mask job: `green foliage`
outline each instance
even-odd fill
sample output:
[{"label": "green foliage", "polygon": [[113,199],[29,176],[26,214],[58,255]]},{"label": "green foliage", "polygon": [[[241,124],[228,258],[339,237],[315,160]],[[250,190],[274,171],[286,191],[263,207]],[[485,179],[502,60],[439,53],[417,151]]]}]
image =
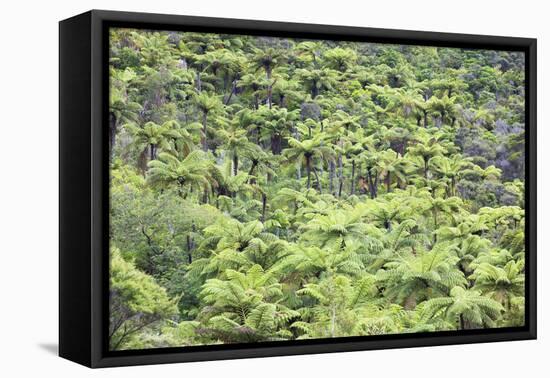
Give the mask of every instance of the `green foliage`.
[{"label": "green foliage", "polygon": [[424,302],[421,310],[422,316],[426,319],[431,319],[435,317],[442,316],[453,328],[462,329],[468,329],[494,325],[494,320],[498,318],[503,308],[499,303],[489,298],[482,296],[480,291],[472,290],[468,290],[458,286],[451,289],[449,297],[443,297],[433,298]]},{"label": "green foliage", "polygon": [[168,297],[165,289],[157,284],[152,277],[136,269],[133,265],[122,258],[118,250],[114,249],[111,251],[110,272],[110,318],[109,341],[110,349],[126,349],[130,339],[138,332],[151,327],[156,323],[177,313],[175,302]]},{"label": "green foliage", "polygon": [[215,180],[210,173],[210,162],[204,158],[204,152],[197,150],[191,152],[181,161],[176,157],[168,153],[161,153],[158,160],[149,162],[148,180],[153,184],[168,187],[176,185],[181,195],[184,195],[186,188],[193,189],[209,189],[217,184]]},{"label": "green foliage", "polygon": [[272,340],[289,338],[290,334],[284,327],[292,318],[299,316],[297,312],[288,308],[279,302],[283,296],[281,285],[271,273],[265,271],[258,265],[254,265],[244,273],[229,269],[224,272],[225,280],[213,279],[207,280],[200,295],[208,306],[198,317],[204,322],[204,328],[199,331],[203,334],[209,334],[212,338],[225,342],[248,342]]},{"label": "green foliage", "polygon": [[110,38],[110,240],[111,246],[110,349],[130,349],[439,331],[444,330],[523,326],[525,313],[524,124],[524,55],[514,52],[331,41],[318,41],[182,32],[159,32],[113,29]]}]

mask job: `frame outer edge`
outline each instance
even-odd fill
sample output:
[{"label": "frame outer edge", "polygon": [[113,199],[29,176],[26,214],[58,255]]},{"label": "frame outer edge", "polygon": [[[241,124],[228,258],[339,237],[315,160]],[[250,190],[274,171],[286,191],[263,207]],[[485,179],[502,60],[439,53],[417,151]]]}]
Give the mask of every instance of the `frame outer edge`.
[{"label": "frame outer edge", "polygon": [[104,138],[104,111],[103,106],[104,98],[109,94],[104,92],[105,79],[103,75],[103,59],[104,61],[102,17],[95,11],[91,11],[90,35],[91,39],[91,56],[90,60],[92,80],[91,89],[91,114],[90,127],[91,149],[91,196],[90,200],[91,212],[91,281],[90,285],[91,295],[91,367],[99,367],[103,358],[104,340],[104,314],[104,306],[108,307],[108,303],[103,303],[103,292],[109,289],[103,287],[104,275],[108,273],[108,267],[109,261],[104,261],[104,256],[108,253],[108,246],[104,242],[104,236],[108,234],[108,228],[104,229],[104,220],[108,215],[108,209],[104,205],[105,197],[109,193],[104,191],[103,179],[105,167],[104,154],[105,145]]},{"label": "frame outer edge", "polygon": [[[398,30],[374,29],[370,28],[245,20],[93,10],[91,14],[91,104],[90,136],[91,140],[91,230],[90,268],[91,316],[90,328],[91,340],[90,367],[102,367],[246,358],[397,348],[416,347],[536,339],[536,153],[536,39]],[[353,340],[332,343],[328,339],[315,344],[295,344],[288,346],[245,347],[232,349],[197,351],[171,351],[133,355],[107,355],[103,338],[104,321],[103,317],[108,304],[103,302],[103,284],[109,261],[104,261],[105,247],[103,236],[106,204],[103,197],[105,187],[102,183],[104,176],[104,134],[102,127],[105,117],[104,99],[106,94],[103,60],[105,52],[103,48],[104,25],[111,22],[134,23],[169,26],[198,26],[208,28],[229,28],[237,31],[279,31],[287,33],[316,34],[326,38],[332,34],[335,39],[345,35],[372,40],[389,39],[396,43],[407,40],[412,45],[430,44],[453,47],[469,45],[475,48],[497,48],[524,51],[530,57],[529,72],[529,105],[528,109],[530,154],[528,160],[531,185],[529,195],[529,232],[532,257],[529,262],[531,286],[529,292],[529,326],[511,331],[494,329],[492,333],[462,333],[426,335],[412,338],[398,337],[357,341]]]},{"label": "frame outer edge", "polygon": [[87,205],[90,194],[89,181],[89,167],[85,165],[91,160],[88,152],[90,147],[89,126],[91,111],[89,104],[91,94],[90,87],[92,79],[89,60],[91,51],[90,28],[90,11],[60,22],[59,27],[59,207],[59,356],[86,366],[91,366],[90,356],[91,334],[90,314],[91,308],[89,287],[91,278],[90,265],[90,242],[89,235],[90,209]]},{"label": "frame outer edge", "polygon": [[537,253],[538,255],[537,246],[537,39],[531,39],[527,48],[527,53],[529,57],[529,92],[528,126],[529,132],[528,149],[529,159],[527,160],[529,176],[528,178],[529,192],[529,228],[527,232],[529,236],[528,252],[529,258],[529,308],[530,314],[529,318],[530,332],[533,339],[537,339]]}]

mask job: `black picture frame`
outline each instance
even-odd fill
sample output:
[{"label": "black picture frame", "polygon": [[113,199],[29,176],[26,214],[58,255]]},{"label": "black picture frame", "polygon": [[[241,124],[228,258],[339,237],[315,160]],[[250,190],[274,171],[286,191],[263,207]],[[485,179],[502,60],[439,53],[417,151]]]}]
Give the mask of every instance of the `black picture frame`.
[{"label": "black picture frame", "polygon": [[[89,367],[102,367],[304,354],[519,340],[536,339],[536,58],[536,39],[320,25],[152,14],[93,10],[62,21],[59,25],[59,187],[59,352],[60,356]],[[400,44],[523,51],[526,58],[526,152],[525,206],[526,212],[526,293],[525,326],[521,327],[328,339],[272,342],[257,344],[217,345],[124,351],[109,351],[106,342],[108,318],[108,194],[108,75],[108,28],[113,26],[180,31],[190,31],[360,41]]]}]

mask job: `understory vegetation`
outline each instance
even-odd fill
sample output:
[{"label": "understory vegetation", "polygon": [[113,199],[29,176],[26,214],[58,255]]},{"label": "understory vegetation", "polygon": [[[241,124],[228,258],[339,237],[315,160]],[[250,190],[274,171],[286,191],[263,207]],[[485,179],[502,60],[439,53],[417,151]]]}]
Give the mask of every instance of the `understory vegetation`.
[{"label": "understory vegetation", "polygon": [[112,350],[425,332],[520,326],[524,324],[524,122],[524,54],[512,52],[179,32],[160,32],[112,29],[110,39],[110,314],[109,343]]}]

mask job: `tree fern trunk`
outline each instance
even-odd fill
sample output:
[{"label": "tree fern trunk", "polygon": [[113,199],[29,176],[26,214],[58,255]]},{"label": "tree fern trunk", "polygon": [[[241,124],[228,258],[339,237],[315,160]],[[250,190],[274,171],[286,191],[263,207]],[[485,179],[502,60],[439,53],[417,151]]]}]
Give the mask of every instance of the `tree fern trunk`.
[{"label": "tree fern trunk", "polygon": [[307,189],[310,189],[310,184],[311,168],[310,164],[311,166],[310,158],[306,156],[306,162],[307,180]]},{"label": "tree fern trunk", "polygon": [[313,166],[313,170],[317,184],[317,188],[318,188],[320,194],[322,194],[322,190],[321,181],[318,173],[316,168],[314,167]]},{"label": "tree fern trunk", "polygon": [[428,115],[427,111],[423,111],[423,119],[424,123],[423,121],[424,128],[427,128],[428,124]]},{"label": "tree fern trunk", "polygon": [[117,120],[116,116],[113,112],[109,112],[109,135],[110,147],[109,156],[111,161],[113,157],[116,139],[117,127]]},{"label": "tree fern trunk", "polygon": [[450,191],[451,196],[454,196],[456,192],[455,187],[456,186],[455,177],[452,177],[451,180]]},{"label": "tree fern trunk", "polygon": [[272,107],[272,87],[273,83],[271,81],[271,67],[266,67],[266,75],[268,83],[267,92],[267,100],[268,108],[271,109]]},{"label": "tree fern trunk", "polygon": [[197,91],[200,93],[202,91],[202,87],[201,74],[200,72],[197,72],[197,81],[196,79],[197,85]]},{"label": "tree fern trunk", "polygon": [[312,84],[312,88],[311,95],[312,99],[315,99],[317,96],[319,92],[319,90],[317,86],[317,82],[315,81],[313,81]]},{"label": "tree fern trunk", "polygon": [[355,191],[355,186],[354,182],[355,178],[355,160],[352,160],[352,168],[350,184],[350,194],[353,195],[354,195]]},{"label": "tree fern trunk", "polygon": [[262,193],[262,212],[261,219],[260,219],[263,224],[265,221],[266,210],[267,202],[267,197],[265,193]]},{"label": "tree fern trunk", "polygon": [[148,149],[146,147],[141,153],[138,159],[138,166],[144,178],[147,170],[147,153]]},{"label": "tree fern trunk", "polygon": [[[250,168],[248,174],[250,176],[252,176],[255,169],[258,163],[258,160],[253,160]],[[254,184],[256,183],[256,179],[252,177],[250,177],[249,182],[250,184]]]},{"label": "tree fern trunk", "polygon": [[237,80],[235,79],[232,84],[231,90],[227,98],[224,102],[225,105],[228,105],[236,89]]},{"label": "tree fern trunk", "polygon": [[191,264],[193,260],[192,257],[193,244],[193,240],[190,234],[188,234],[186,240],[187,238],[187,244],[188,260],[188,264]]},{"label": "tree fern trunk", "polygon": [[[343,161],[342,154],[340,153],[338,154],[338,158],[339,174],[338,172],[339,184],[338,197],[341,197],[341,194],[343,186],[343,179],[344,181],[343,172]],[[342,146],[342,142],[340,140],[339,143],[340,147]]]},{"label": "tree fern trunk", "polygon": [[234,153],[233,158],[233,172],[235,177],[238,173],[238,163],[239,165],[238,157],[237,153]]},{"label": "tree fern trunk", "polygon": [[335,165],[333,161],[331,160],[329,164],[329,192],[332,194],[334,194],[334,187],[333,183],[335,171]]},{"label": "tree fern trunk", "polygon": [[[435,208],[431,211],[433,212],[434,224],[434,231],[435,231],[437,231],[438,227],[438,212],[436,208]],[[434,232],[433,237],[433,243],[434,245],[437,241],[437,234]]]},{"label": "tree fern trunk", "polygon": [[208,114],[207,112],[203,112],[203,120],[202,118],[203,128],[202,143],[203,151],[207,152],[207,120]]},{"label": "tree fern trunk", "polygon": [[371,168],[367,168],[367,178],[370,195],[371,199],[375,199],[377,196],[377,190],[378,180],[373,180],[372,174],[371,172]]},{"label": "tree fern trunk", "polygon": [[182,181],[178,183],[178,193],[180,196],[180,197],[184,198],[184,192],[185,194],[184,187],[184,182]]},{"label": "tree fern trunk", "polygon": [[278,134],[273,134],[271,137],[271,150],[274,155],[278,155],[281,153],[282,139],[280,135]]}]

